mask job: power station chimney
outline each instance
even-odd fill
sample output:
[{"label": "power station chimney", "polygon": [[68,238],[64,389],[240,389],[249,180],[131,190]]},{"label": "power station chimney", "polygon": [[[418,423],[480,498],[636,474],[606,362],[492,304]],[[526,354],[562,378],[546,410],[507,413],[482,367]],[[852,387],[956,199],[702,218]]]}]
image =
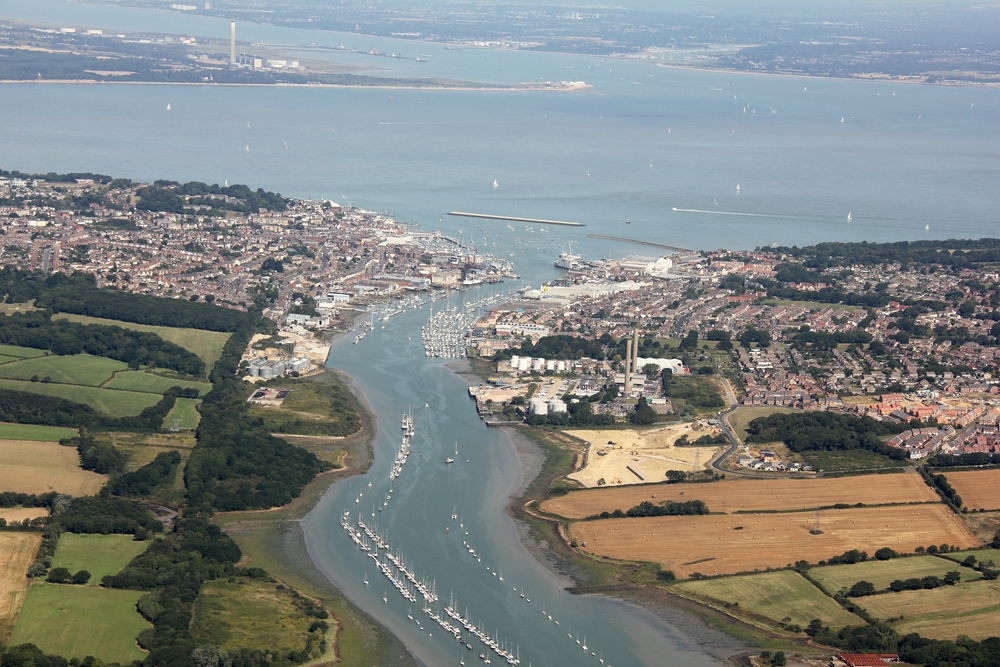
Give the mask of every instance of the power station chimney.
[{"label": "power station chimney", "polygon": [[638,328],[635,328],[633,335],[633,343],[632,348],[633,352],[632,369],[633,373],[639,372],[637,368],[639,347]]},{"label": "power station chimney", "polygon": [[631,381],[632,371],[631,366],[633,353],[632,352],[632,340],[626,340],[625,378],[624,387],[624,398],[628,399],[631,395],[632,385]]},{"label": "power station chimney", "polygon": [[236,65],[236,22],[231,20],[230,27],[230,50],[229,59],[231,67]]}]

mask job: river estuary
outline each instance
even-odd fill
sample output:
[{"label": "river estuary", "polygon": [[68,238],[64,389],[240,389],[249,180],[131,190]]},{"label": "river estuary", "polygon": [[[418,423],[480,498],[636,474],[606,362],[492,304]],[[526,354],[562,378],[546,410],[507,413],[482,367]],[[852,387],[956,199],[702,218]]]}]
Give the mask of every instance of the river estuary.
[{"label": "river estuary", "polygon": [[[454,234],[515,262],[517,272],[533,286],[558,274],[551,263],[569,240],[588,257],[656,254],[656,249],[587,238],[588,232],[693,248],[750,248],[762,244],[997,236],[1000,91],[676,70],[647,63],[560,54],[446,48],[441,45],[240,24],[239,39],[286,45],[290,54],[306,44],[426,56],[427,63],[334,52],[325,56],[377,75],[450,77],[504,84],[543,80],[584,80],[593,87],[574,93],[127,85],[0,84],[0,167],[28,171],[90,171],[142,179],[244,183],[296,197],[320,197],[392,212],[398,219]],[[328,364],[350,375],[378,418],[374,465],[369,473],[336,483],[303,523],[310,554],[322,571],[353,601],[389,628],[426,665],[480,664],[481,652],[497,666],[505,661],[477,638],[469,651],[424,612],[422,595],[411,605],[340,525],[345,509],[355,530],[359,514],[389,541],[418,579],[433,584],[438,600],[428,608],[454,625],[443,609],[456,597],[456,609],[528,666],[710,665],[718,662],[690,639],[644,610],[613,599],[568,594],[566,584],[527,553],[504,506],[522,482],[522,467],[508,434],[480,423],[464,381],[441,360],[425,358],[419,332],[432,311],[428,305],[379,323],[357,346],[346,336],[334,345]],[[46,0],[0,0],[0,18],[52,25],[226,37],[229,23],[219,19]],[[449,218],[453,210],[584,222],[587,227],[558,229]],[[402,436],[401,414],[413,409],[412,453],[391,487],[389,473]],[[492,289],[485,287],[434,302],[435,311],[480,298]]]}]

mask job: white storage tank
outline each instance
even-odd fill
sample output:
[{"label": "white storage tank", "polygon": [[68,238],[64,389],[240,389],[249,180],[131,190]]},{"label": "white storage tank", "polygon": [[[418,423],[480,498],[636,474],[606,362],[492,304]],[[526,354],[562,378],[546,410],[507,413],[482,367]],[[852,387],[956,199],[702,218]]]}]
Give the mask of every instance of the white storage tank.
[{"label": "white storage tank", "polygon": [[550,413],[567,412],[567,404],[560,399],[551,399],[548,403],[548,412]]},{"label": "white storage tank", "polygon": [[548,414],[549,407],[544,399],[536,398],[529,399],[529,414],[534,415],[539,414],[544,415]]},{"label": "white storage tank", "polygon": [[520,357],[518,360],[517,371],[525,371],[529,370],[530,363],[531,359],[527,357]]}]

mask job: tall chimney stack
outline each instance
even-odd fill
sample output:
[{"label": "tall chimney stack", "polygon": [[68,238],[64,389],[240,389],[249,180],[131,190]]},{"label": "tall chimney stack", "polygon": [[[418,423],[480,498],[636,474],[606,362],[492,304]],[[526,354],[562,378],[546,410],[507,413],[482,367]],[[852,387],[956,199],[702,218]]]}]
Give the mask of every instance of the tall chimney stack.
[{"label": "tall chimney stack", "polygon": [[625,375],[624,392],[624,398],[629,398],[631,394],[631,379],[632,371],[631,373],[632,353],[632,341],[627,339],[626,344]]},{"label": "tall chimney stack", "polygon": [[638,372],[637,364],[638,360],[639,344],[638,332],[638,328],[634,328],[632,349],[633,353],[632,366],[632,372],[634,373]]},{"label": "tall chimney stack", "polygon": [[231,20],[230,27],[230,50],[229,59],[231,67],[236,65],[236,22]]}]

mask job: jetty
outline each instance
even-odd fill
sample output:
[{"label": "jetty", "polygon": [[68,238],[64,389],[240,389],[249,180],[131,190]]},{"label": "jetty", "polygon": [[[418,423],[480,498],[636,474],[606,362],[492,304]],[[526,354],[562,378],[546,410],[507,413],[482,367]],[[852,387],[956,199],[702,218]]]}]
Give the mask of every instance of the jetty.
[{"label": "jetty", "polygon": [[579,227],[586,226],[581,223],[570,221],[562,221],[521,217],[474,213],[454,211],[448,214],[452,216],[499,220],[543,224],[547,224]]}]

